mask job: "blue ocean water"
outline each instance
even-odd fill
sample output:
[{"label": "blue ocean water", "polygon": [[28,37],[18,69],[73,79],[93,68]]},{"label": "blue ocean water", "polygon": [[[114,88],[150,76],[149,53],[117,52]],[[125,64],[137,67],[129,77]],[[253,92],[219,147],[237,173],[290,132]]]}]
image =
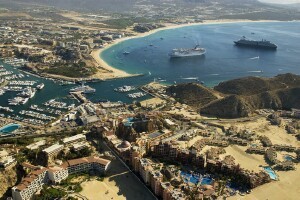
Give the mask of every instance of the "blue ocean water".
[{"label": "blue ocean water", "polygon": [[[300,22],[270,22],[256,23],[233,23],[192,26],[169,30],[164,30],[142,38],[131,39],[115,45],[102,52],[101,57],[109,64],[119,69],[132,73],[141,73],[145,76],[126,78],[88,84],[97,90],[96,94],[90,94],[86,96],[94,102],[105,99],[112,101],[121,101],[128,103],[134,101],[125,94],[116,92],[112,89],[125,85],[129,85],[140,86],[156,79],[164,80],[166,81],[161,83],[187,82],[194,81],[190,78],[197,78],[208,86],[213,86],[222,81],[247,76],[261,76],[270,77],[282,73],[293,73],[300,74]],[[36,80],[38,83],[45,82],[45,88],[37,93],[27,104],[11,107],[17,114],[20,110],[29,109],[31,104],[43,105],[44,102],[55,98],[60,101],[65,101],[69,103],[76,103],[76,100],[66,98],[70,88],[75,86],[61,86],[51,81],[29,75],[22,79],[31,80]],[[267,39],[279,45],[277,51],[272,51],[244,48],[239,48],[233,45],[233,41],[240,39],[241,35],[254,39]],[[208,51],[204,57],[187,58],[181,59],[170,59],[168,53],[174,48],[192,48],[197,42]],[[0,106],[7,106],[7,99],[15,97],[17,93],[11,92],[6,92],[0,99]],[[0,61],[0,65],[4,65],[9,71],[19,71]],[[123,51],[128,51],[131,53],[124,56]],[[148,98],[144,97],[137,100]]]},{"label": "blue ocean water", "polygon": [[[268,77],[287,72],[300,74],[300,22],[253,22],[251,23],[233,23],[192,26],[175,29],[161,31],[146,37],[132,39],[120,43],[102,52],[101,56],[108,64],[131,73],[143,73],[147,75],[141,79],[149,81],[155,78],[165,79],[168,83],[192,81],[190,78],[197,77],[209,86],[213,86],[222,81],[245,76],[263,76]],[[269,40],[278,45],[277,51],[273,51],[261,49],[242,48],[234,46],[233,41],[241,38],[243,36],[257,40],[265,39]],[[170,59],[168,53],[174,48],[190,48],[194,47],[198,43],[208,51],[204,57],[197,57]],[[130,51],[128,55],[123,54],[124,51]],[[150,71],[151,75],[148,75]]]}]

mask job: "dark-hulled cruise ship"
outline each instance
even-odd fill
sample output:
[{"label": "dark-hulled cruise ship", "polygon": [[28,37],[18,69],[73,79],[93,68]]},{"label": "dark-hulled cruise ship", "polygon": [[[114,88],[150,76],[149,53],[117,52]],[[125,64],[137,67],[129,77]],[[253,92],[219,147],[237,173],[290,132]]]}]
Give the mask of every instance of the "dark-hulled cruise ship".
[{"label": "dark-hulled cruise ship", "polygon": [[244,35],[240,40],[236,41],[233,42],[238,46],[242,46],[256,48],[260,48],[271,49],[275,50],[277,49],[277,45],[266,40],[257,41],[255,40],[251,40],[247,39]]}]

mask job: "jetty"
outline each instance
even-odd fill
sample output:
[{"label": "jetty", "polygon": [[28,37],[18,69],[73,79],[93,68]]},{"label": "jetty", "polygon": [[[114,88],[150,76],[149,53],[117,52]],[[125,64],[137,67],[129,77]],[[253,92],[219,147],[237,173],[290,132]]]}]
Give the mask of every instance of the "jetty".
[{"label": "jetty", "polygon": [[72,96],[80,102],[82,103],[86,103],[90,101],[81,93],[83,92],[70,92],[71,97]]}]

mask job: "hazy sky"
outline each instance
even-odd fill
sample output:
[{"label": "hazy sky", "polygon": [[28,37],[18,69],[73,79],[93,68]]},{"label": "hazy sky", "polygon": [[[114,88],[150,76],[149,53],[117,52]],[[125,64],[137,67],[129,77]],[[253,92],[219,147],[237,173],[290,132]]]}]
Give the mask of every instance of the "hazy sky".
[{"label": "hazy sky", "polygon": [[262,2],[273,3],[283,4],[296,3],[300,3],[300,0],[258,0]]}]

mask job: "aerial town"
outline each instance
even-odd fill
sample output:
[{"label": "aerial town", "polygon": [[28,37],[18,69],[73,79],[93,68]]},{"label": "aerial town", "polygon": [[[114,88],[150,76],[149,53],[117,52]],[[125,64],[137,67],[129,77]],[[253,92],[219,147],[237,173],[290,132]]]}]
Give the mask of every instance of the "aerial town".
[{"label": "aerial town", "polygon": [[[197,7],[176,9],[173,4],[164,3],[165,11],[157,11],[159,5],[148,6],[138,3],[130,15],[106,13],[83,13],[42,6],[25,7],[21,10],[0,7],[0,191],[0,199],[14,200],[47,199],[118,199],[150,199],[175,200],[230,199],[273,199],[280,193],[280,199],[297,199],[299,192],[300,130],[300,115],[299,96],[300,76],[292,73],[287,73],[266,78],[257,77],[234,79],[236,85],[229,81],[223,81],[214,87],[207,86],[196,77],[186,78],[192,83],[177,83],[165,84],[166,80],[159,77],[142,84],[136,84],[132,81],[120,86],[109,81],[122,80],[152,76],[151,72],[141,73],[130,73],[110,66],[100,56],[106,49],[136,36],[143,38],[160,30],[167,30],[179,26],[184,27],[196,23],[205,23],[210,20],[212,24],[223,22],[225,17],[228,22],[255,20],[253,15],[247,18],[241,17],[241,10],[248,8],[250,13],[255,9],[250,2],[245,8],[231,8],[232,4],[224,6],[216,2],[204,8]],[[115,95],[123,95],[122,99],[112,100],[96,98],[92,95],[110,92]],[[277,13],[279,7],[266,7],[262,13]],[[200,11],[204,12],[200,15],[182,18],[182,13],[189,11],[191,16]],[[98,89],[97,84],[108,83],[110,90]],[[132,15],[140,19],[127,25],[122,19],[132,20]],[[121,51],[123,57],[132,55],[129,50]],[[217,10],[224,11],[217,15],[211,15]],[[284,20],[289,20],[286,13],[282,12]],[[157,47],[152,44],[147,44],[148,48]],[[160,36],[159,42],[167,40]],[[289,17],[300,17],[296,14]],[[148,59],[141,62],[146,64]]]},{"label": "aerial town", "polygon": [[[280,181],[281,176],[285,176],[286,171],[295,171],[300,154],[298,142],[300,114],[300,110],[286,111],[258,110],[255,116],[248,119],[235,120],[206,119],[195,112],[188,106],[177,102],[165,94],[165,87],[157,83],[144,86],[157,97],[138,104],[127,105],[119,102],[84,103],[63,115],[61,119],[47,126],[47,132],[42,133],[34,126],[24,126],[18,131],[6,136],[2,139],[1,164],[4,170],[15,169],[24,176],[19,184],[12,187],[10,195],[15,199],[30,199],[38,191],[42,189],[41,195],[49,186],[59,190],[61,195],[81,198],[80,188],[76,190],[85,175],[108,178],[113,175],[115,165],[124,165],[148,187],[157,198],[166,199],[186,199],[193,194],[198,199],[221,196],[248,195],[255,188],[265,184],[273,184]],[[78,177],[73,181],[75,189],[71,190],[65,187],[66,181],[71,181],[71,177]],[[23,144],[16,144],[14,138],[26,137]],[[57,132],[62,126],[69,127],[62,132]],[[85,126],[77,125],[78,121]],[[269,126],[269,131],[263,128]]]}]

